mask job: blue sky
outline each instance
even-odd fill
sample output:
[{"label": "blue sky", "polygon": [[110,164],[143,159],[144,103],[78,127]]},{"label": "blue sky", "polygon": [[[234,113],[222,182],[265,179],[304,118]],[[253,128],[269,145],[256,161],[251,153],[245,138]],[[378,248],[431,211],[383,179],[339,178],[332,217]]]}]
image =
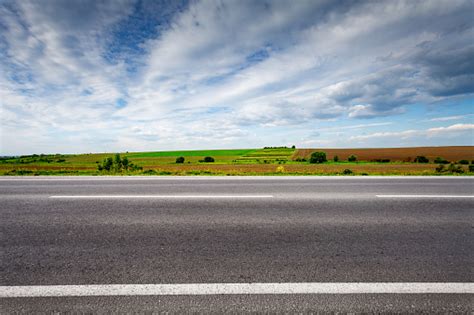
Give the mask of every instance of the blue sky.
[{"label": "blue sky", "polygon": [[469,0],[394,1],[296,1],[258,0],[196,1],[70,0],[18,1],[0,0],[0,155],[40,153],[60,153],[255,147],[289,145],[300,147],[382,147],[474,144],[474,2]]}]

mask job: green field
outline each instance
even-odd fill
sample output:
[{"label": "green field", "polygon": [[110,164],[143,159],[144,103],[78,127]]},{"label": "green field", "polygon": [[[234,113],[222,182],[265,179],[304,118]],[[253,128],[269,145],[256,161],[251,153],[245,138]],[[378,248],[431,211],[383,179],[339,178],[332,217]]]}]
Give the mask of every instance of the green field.
[{"label": "green field", "polygon": [[213,156],[211,157],[220,156],[241,156],[256,151],[255,149],[239,149],[235,150],[201,150],[179,151],[167,151],[149,152],[127,153],[126,155],[131,158],[136,158],[159,157],[177,157],[181,156],[186,157],[198,157]]}]

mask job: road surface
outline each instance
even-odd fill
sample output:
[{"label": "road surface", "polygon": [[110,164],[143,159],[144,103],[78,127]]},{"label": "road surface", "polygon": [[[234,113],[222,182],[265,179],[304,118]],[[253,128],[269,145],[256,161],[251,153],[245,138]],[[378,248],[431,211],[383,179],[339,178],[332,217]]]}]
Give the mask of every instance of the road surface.
[{"label": "road surface", "polygon": [[[309,311],[360,312],[473,312],[473,240],[474,178],[465,177],[220,177],[75,177],[0,178],[0,226],[1,232],[0,305],[1,313],[74,311],[79,312],[181,311],[216,312],[254,311],[305,312]],[[175,295],[166,294],[162,285],[170,285]],[[111,285],[123,285],[118,292]]]}]

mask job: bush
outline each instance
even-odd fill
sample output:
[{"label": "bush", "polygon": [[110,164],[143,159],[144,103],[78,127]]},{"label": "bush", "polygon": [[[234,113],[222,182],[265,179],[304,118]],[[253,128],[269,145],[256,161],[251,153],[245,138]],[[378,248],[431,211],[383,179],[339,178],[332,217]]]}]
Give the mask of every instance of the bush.
[{"label": "bush", "polygon": [[440,164],[436,169],[436,172],[441,173],[447,172],[448,173],[458,173],[460,174],[465,172],[462,166],[456,165],[453,163],[452,163],[446,168],[444,164]]},{"label": "bush", "polygon": [[208,156],[204,158],[203,162],[210,163],[214,162],[215,161],[213,157]]},{"label": "bush", "polygon": [[416,163],[429,163],[429,159],[424,156],[417,156],[414,161]]},{"label": "bush", "polygon": [[127,171],[129,167],[129,163],[130,165],[128,158],[126,157],[125,156],[122,160],[122,164],[123,168]]},{"label": "bush", "polygon": [[448,161],[441,157],[437,157],[436,159],[435,157],[434,163],[439,164],[449,164],[449,161]]},{"label": "bush", "polygon": [[357,157],[358,156],[352,155],[348,157],[348,161],[350,162],[353,162],[357,161]]},{"label": "bush", "polygon": [[156,170],[150,169],[147,170],[142,172],[142,174],[147,175],[155,175],[159,174],[155,171]]},{"label": "bush", "polygon": [[105,158],[102,163],[103,164],[98,164],[97,167],[99,171],[112,172],[110,171],[116,172],[129,171],[136,171],[144,169],[140,166],[135,165],[129,161],[127,157],[122,158],[121,159],[120,154],[116,154],[114,158],[110,157]]},{"label": "bush", "polygon": [[295,149],[297,147],[294,145],[290,148]]},{"label": "bush", "polygon": [[313,152],[311,155],[309,162],[312,163],[322,163],[327,162],[326,153],[324,152]]},{"label": "bush", "polygon": [[177,158],[176,159],[176,163],[184,163],[185,159],[185,158],[181,156]]},{"label": "bush", "polygon": [[464,168],[463,170],[462,166],[456,165],[452,163],[451,163],[448,168],[447,171],[451,173],[464,173]]},{"label": "bush", "polygon": [[469,172],[474,172],[474,164],[470,164],[472,165],[469,165]]},{"label": "bush", "polygon": [[469,161],[467,160],[461,160],[457,162],[460,164],[467,165],[469,164]]},{"label": "bush", "polygon": [[353,174],[353,171],[349,169],[344,169],[344,171],[342,172],[344,175],[348,175]]},{"label": "bush", "polygon": [[333,158],[334,163],[335,162],[338,162],[339,160],[339,158],[336,154]]},{"label": "bush", "polygon": [[390,159],[373,159],[372,162],[387,163],[391,162],[390,161]]},{"label": "bush", "polygon": [[445,171],[445,166],[442,164],[441,164],[437,167],[435,168],[436,172],[440,173]]}]

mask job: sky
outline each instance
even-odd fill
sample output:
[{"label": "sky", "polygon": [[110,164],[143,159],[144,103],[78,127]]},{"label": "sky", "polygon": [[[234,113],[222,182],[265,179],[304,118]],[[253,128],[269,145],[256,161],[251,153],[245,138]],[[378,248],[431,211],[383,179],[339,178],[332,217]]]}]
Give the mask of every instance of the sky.
[{"label": "sky", "polygon": [[0,0],[0,155],[176,150],[188,149],[251,148],[267,146],[292,146],[310,148],[389,147],[415,146],[474,145],[474,0],[448,0],[406,1],[270,0],[183,1],[97,0]]}]

